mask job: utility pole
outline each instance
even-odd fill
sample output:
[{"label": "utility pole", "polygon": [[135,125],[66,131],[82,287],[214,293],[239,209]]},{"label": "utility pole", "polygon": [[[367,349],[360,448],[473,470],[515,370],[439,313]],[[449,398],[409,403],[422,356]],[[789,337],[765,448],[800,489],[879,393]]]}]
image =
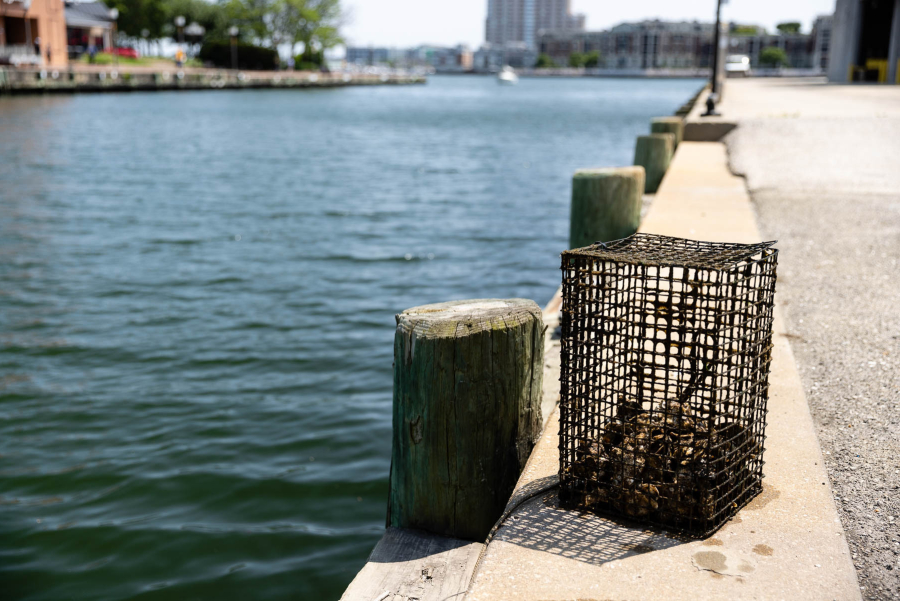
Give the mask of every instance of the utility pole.
[{"label": "utility pole", "polygon": [[229,28],[229,32],[231,40],[231,55],[232,69],[236,71],[238,67],[237,46],[237,42],[238,38],[239,30],[237,26],[232,26]]}]

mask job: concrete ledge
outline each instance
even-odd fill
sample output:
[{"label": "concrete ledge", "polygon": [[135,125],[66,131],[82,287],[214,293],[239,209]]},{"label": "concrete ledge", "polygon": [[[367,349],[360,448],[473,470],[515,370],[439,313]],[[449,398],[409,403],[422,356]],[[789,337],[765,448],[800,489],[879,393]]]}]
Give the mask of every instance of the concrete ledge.
[{"label": "concrete ledge", "polygon": [[684,141],[695,142],[716,142],[721,140],[737,126],[737,122],[720,117],[700,117],[706,110],[705,104],[710,92],[708,89],[703,91],[695,103],[692,109],[685,119],[684,132]]},{"label": "concrete ledge", "polygon": [[370,555],[366,564],[341,597],[341,601],[394,601],[397,596],[402,600],[435,601],[448,599],[463,595],[469,583],[469,579],[484,545],[477,543],[432,535],[411,530],[389,528]]},{"label": "concrete ledge", "polygon": [[[525,501],[497,532],[478,566],[467,600],[498,600],[600,599],[609,600],[659,599],[676,600],[789,599],[860,600],[858,582],[832,499],[813,425],[781,317],[777,313],[770,390],[764,492],[707,541],[687,541],[663,532],[558,508],[555,490]],[[723,144],[681,143],[641,231],[715,241],[754,242],[760,238],[744,181],[730,173]],[[509,507],[556,481],[558,466],[558,413],[554,412],[515,490]]]}]

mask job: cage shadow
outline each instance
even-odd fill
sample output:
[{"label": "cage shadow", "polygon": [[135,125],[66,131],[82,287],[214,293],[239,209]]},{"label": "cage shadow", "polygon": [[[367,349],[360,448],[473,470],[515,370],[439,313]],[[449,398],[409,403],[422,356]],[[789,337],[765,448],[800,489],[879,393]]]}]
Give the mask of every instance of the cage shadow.
[{"label": "cage shadow", "polygon": [[626,521],[565,509],[559,506],[558,488],[523,503],[496,534],[493,540],[499,540],[529,549],[545,552],[597,566],[613,561],[690,543],[693,539]]}]

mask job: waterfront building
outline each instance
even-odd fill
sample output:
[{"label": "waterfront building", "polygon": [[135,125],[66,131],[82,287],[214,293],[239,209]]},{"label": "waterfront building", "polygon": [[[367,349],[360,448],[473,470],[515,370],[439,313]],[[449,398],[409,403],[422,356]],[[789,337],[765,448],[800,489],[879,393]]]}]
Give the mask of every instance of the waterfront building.
[{"label": "waterfront building", "polygon": [[526,46],[524,42],[499,45],[485,44],[473,54],[473,70],[481,72],[496,72],[501,70],[503,66],[510,66],[514,68],[532,68],[537,60],[537,51]]},{"label": "waterfront building", "polygon": [[348,63],[360,66],[385,66],[394,65],[399,66],[405,61],[406,51],[398,48],[378,47],[359,47],[347,46],[345,59]]},{"label": "waterfront building", "polygon": [[833,25],[833,17],[829,15],[817,17],[814,23],[812,32],[813,46],[812,64],[814,69],[827,73],[828,67],[828,60],[831,41],[831,36]]},{"label": "waterfront building", "polygon": [[828,80],[834,82],[865,81],[900,84],[900,0],[837,0],[833,19],[828,62]]},{"label": "waterfront building", "polygon": [[540,36],[539,51],[550,56],[558,65],[565,66],[571,54],[599,52],[600,57],[598,67],[609,69],[662,69],[701,68],[709,66],[713,43],[714,26],[710,23],[690,22],[669,22],[657,20],[647,20],[639,22],[624,23],[604,31],[561,31],[545,32]]},{"label": "waterfront building", "polygon": [[512,49],[524,44],[526,50],[536,50],[540,33],[552,31],[575,31],[584,29],[585,21],[584,14],[573,15],[571,11],[570,0],[489,0],[485,28],[485,42],[492,48],[497,50],[508,46]]},{"label": "waterfront building", "polygon": [[0,0],[0,64],[35,65],[58,67],[65,67],[68,63],[66,44],[66,25],[62,0]]},{"label": "waterfront building", "polygon": [[65,6],[66,35],[69,58],[76,58],[93,46],[98,51],[109,51],[113,45],[112,33],[114,20],[110,17],[110,10],[103,2],[75,2],[67,0]]},{"label": "waterfront building", "polygon": [[760,57],[763,50],[770,47],[778,47],[786,52],[788,63],[786,67],[796,69],[814,69],[814,36],[803,33],[787,33],[779,32],[770,34],[760,27],[733,27],[729,34],[728,53],[749,56],[751,68],[761,68]]},{"label": "waterfront building", "polygon": [[473,70],[473,53],[466,45],[447,47],[423,45],[408,49],[381,47],[346,47],[345,59],[347,63],[359,66],[373,66],[407,68],[431,68],[439,72],[463,72]]}]

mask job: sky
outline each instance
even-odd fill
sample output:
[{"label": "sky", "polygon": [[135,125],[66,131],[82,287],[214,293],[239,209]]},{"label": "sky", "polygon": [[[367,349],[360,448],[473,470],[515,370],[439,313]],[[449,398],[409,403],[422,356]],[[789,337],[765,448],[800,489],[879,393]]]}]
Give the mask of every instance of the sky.
[{"label": "sky", "polygon": [[[343,29],[345,37],[350,45],[407,47],[421,44],[452,45],[464,43],[475,49],[483,43],[487,0],[341,0],[348,13],[348,19]],[[605,29],[618,23],[656,17],[667,20],[714,20],[716,0],[572,0],[572,12],[587,14],[587,29],[592,30]],[[760,24],[774,31],[775,24],[785,21],[801,21],[804,31],[808,31],[816,15],[833,13],[835,0],[731,0],[723,8],[723,19],[749,24]]]}]

